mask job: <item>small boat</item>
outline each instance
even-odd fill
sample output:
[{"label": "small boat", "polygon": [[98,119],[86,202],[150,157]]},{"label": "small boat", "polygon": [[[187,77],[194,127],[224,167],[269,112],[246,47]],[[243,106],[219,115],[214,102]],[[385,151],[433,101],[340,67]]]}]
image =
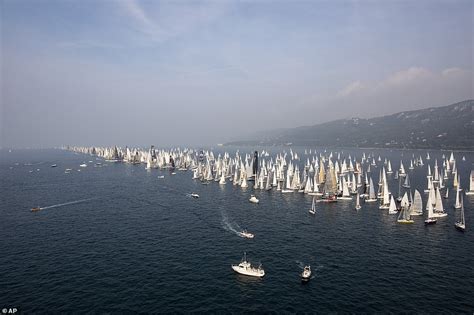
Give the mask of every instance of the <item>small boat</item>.
[{"label": "small boat", "polygon": [[246,258],[246,254],[244,251],[244,256],[241,261],[238,265],[231,265],[232,269],[236,272],[243,275],[254,277],[263,277],[265,274],[264,270],[261,266],[257,267],[253,267],[250,262],[248,262]]},{"label": "small boat", "polygon": [[193,198],[197,198],[196,199],[200,197],[197,193],[192,193],[189,195]]},{"label": "small boat", "polygon": [[162,179],[166,176],[163,175],[161,175],[156,178],[161,179]]},{"label": "small boat", "polygon": [[84,163],[80,165],[79,166],[83,168],[87,167],[87,164]]},{"label": "small boat", "polygon": [[256,198],[255,195],[251,195],[250,199],[249,200],[250,202],[255,203],[259,203],[259,199]]},{"label": "small boat", "polygon": [[248,238],[250,239],[254,238],[254,234],[251,233],[246,230],[241,231],[243,232],[239,232],[239,235],[244,238]]},{"label": "small boat", "polygon": [[316,211],[315,204],[315,197],[313,197],[311,209],[310,208],[309,213],[314,215]]},{"label": "small boat", "polygon": [[310,280],[311,274],[311,269],[309,265],[307,266],[305,266],[302,273],[301,272],[301,277],[302,281],[304,281],[305,282]]},{"label": "small boat", "polygon": [[40,211],[41,209],[39,206],[37,207],[31,208],[32,213],[33,212]]},{"label": "small boat", "polygon": [[57,164],[52,164],[51,166],[52,168],[57,167]]}]

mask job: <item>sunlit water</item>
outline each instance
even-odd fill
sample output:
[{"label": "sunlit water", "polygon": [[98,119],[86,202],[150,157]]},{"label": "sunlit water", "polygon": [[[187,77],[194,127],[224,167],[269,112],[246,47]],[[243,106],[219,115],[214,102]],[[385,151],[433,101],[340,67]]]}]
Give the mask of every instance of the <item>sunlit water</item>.
[{"label": "sunlit water", "polygon": [[[174,312],[178,311],[217,312],[433,312],[474,312],[474,196],[464,198],[467,230],[464,234],[455,229],[454,190],[444,204],[449,217],[439,219],[437,225],[424,227],[423,217],[415,217],[415,225],[397,225],[395,216],[378,209],[377,204],[363,204],[358,212],[354,210],[354,201],[341,201],[336,204],[318,204],[315,217],[308,213],[312,197],[297,193],[291,194],[237,188],[228,182],[225,186],[214,183],[206,185],[191,179],[192,172],[146,171],[143,165],[111,164],[103,162],[104,167],[94,167],[95,157],[55,150],[22,150],[9,153],[4,149],[1,153],[0,176],[0,266],[1,270],[0,307],[16,307],[25,312]],[[262,280],[248,278],[234,274],[229,265],[239,262],[245,250],[251,262],[263,264],[266,275]],[[463,188],[467,187],[469,173],[474,157],[472,153],[456,154]],[[410,171],[412,187],[420,190],[425,206],[426,162],[424,167]],[[402,153],[407,168],[411,151],[374,151],[390,159],[396,170]],[[303,286],[299,276],[305,264],[312,265],[313,278]],[[237,235],[244,227],[256,235],[251,241]],[[248,198],[255,192],[261,204],[248,203]],[[398,182],[390,178],[390,188],[396,195]],[[371,176],[377,184],[379,168],[374,168]],[[441,152],[431,152],[433,166],[435,157],[440,162]],[[34,214],[29,210],[37,205],[44,209]],[[189,198],[189,192],[199,193],[200,199]],[[355,154],[360,161],[361,150],[343,152]],[[90,165],[85,168],[78,167],[83,161]],[[425,158],[426,152],[420,151],[415,153]],[[66,168],[74,169],[68,174],[64,173]],[[452,176],[447,183],[452,189]]]}]

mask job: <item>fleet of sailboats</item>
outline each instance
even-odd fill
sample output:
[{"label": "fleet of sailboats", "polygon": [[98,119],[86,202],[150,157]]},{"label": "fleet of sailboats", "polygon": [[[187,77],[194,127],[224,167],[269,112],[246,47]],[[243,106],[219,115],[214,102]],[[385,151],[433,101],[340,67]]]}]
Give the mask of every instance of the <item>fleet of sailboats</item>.
[{"label": "fleet of sailboats", "polygon": [[[148,149],[114,147],[69,147],[65,149],[98,156],[109,162],[121,162],[139,165],[144,163],[147,170],[160,169],[170,169],[172,175],[179,171],[191,171],[193,179],[199,181],[206,185],[215,182],[223,186],[230,184],[257,192],[261,191],[300,194],[312,196],[310,213],[316,215],[316,202],[325,202],[330,203],[340,201],[354,202],[354,208],[358,210],[363,208],[365,203],[373,203],[379,201],[379,208],[385,210],[391,215],[398,213],[397,223],[413,223],[415,217],[423,215],[425,208],[425,224],[435,223],[438,219],[448,216],[443,200],[449,200],[449,190],[453,187],[455,191],[454,209],[463,209],[462,195],[474,195],[474,170],[469,173],[469,191],[463,192],[454,154],[442,157],[439,164],[439,158],[432,158],[428,152],[424,160],[429,162],[425,165],[421,156],[402,159],[394,175],[393,165],[390,159],[365,153],[358,159],[349,155],[344,157],[341,152],[311,151],[301,155],[291,149],[271,155],[265,150],[251,154],[242,154],[238,151],[233,155],[227,152],[216,153],[211,150],[175,149],[156,149],[153,145]],[[424,190],[413,189],[412,172],[419,172],[423,166],[426,170],[426,186]],[[248,201],[259,204],[259,199],[253,193]],[[426,206],[423,207],[422,192],[425,193]],[[374,178],[378,180],[378,186],[374,185]],[[394,190],[393,190],[394,182],[398,184]],[[88,166],[84,162],[81,167]],[[447,182],[451,177],[453,182]],[[405,168],[405,162],[409,167]]]}]

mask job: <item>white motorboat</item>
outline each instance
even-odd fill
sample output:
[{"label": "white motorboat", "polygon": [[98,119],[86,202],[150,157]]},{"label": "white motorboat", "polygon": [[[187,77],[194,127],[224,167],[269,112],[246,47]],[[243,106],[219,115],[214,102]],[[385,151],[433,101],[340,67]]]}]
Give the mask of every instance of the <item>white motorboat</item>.
[{"label": "white motorboat", "polygon": [[311,269],[309,265],[307,266],[305,266],[301,275],[302,281],[309,281],[311,276]]},{"label": "white motorboat", "polygon": [[200,196],[196,193],[192,193],[189,195],[193,198],[199,198]]},{"label": "white motorboat", "polygon": [[251,195],[250,199],[249,200],[250,202],[255,203],[259,203],[259,199],[256,198],[255,195]]},{"label": "white motorboat", "polygon": [[84,163],[79,166],[83,168],[87,167],[87,164]]},{"label": "white motorboat", "polygon": [[253,267],[250,262],[248,262],[246,258],[246,254],[244,251],[244,257],[243,257],[241,262],[237,265],[231,265],[232,269],[236,272],[243,275],[255,277],[263,277],[265,274],[264,270],[261,266],[257,267]]},{"label": "white motorboat", "polygon": [[251,233],[246,230],[241,231],[243,232],[239,232],[239,235],[242,237],[251,239],[254,238],[254,234]]}]

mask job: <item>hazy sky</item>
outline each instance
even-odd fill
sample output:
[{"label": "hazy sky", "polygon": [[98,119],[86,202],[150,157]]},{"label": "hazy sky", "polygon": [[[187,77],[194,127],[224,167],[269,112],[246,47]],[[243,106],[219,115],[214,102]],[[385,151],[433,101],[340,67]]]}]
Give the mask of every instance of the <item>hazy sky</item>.
[{"label": "hazy sky", "polygon": [[314,124],[339,118],[379,116],[404,110],[446,105],[473,97],[473,58],[474,10],[472,1],[217,1],[93,1],[1,0],[1,109],[0,114],[2,146],[52,146],[64,144],[94,145],[201,145],[222,142],[253,131]]}]

